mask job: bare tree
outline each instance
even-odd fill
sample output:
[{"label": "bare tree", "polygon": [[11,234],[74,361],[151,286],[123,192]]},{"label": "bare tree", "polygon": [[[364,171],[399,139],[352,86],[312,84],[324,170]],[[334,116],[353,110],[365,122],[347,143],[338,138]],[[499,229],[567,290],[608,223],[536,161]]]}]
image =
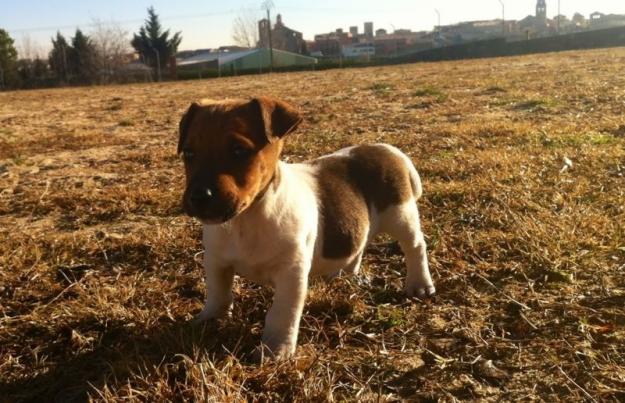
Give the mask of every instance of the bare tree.
[{"label": "bare tree", "polygon": [[258,16],[250,10],[241,10],[233,22],[232,31],[232,38],[236,45],[251,48],[256,48],[259,38],[258,27]]},{"label": "bare tree", "polygon": [[18,49],[18,55],[20,59],[33,60],[41,57],[44,53],[40,44],[34,41],[29,34],[23,34],[17,47]]},{"label": "bare tree", "polygon": [[112,78],[119,73],[120,68],[128,62],[128,56],[132,51],[130,44],[129,32],[123,29],[120,24],[113,21],[109,21],[105,22],[95,18],[92,23],[93,30],[89,35],[94,44],[97,52],[98,67],[105,76]]}]

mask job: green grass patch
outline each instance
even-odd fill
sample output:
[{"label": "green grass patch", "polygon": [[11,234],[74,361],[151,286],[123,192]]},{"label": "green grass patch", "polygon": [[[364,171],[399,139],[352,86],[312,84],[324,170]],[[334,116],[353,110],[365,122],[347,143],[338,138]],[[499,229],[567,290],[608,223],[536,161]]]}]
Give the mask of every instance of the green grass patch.
[{"label": "green grass patch", "polygon": [[515,104],[514,109],[519,110],[529,110],[529,111],[541,109],[549,109],[554,108],[560,105],[560,103],[558,100],[551,98],[534,98],[536,99],[531,99],[519,102]]},{"label": "green grass patch", "polygon": [[26,162],[26,158],[22,156],[19,155],[12,158],[12,163],[15,165],[22,165]]},{"label": "green grass patch", "polygon": [[447,150],[443,150],[436,153],[435,158],[445,160],[449,159],[453,159],[456,155],[456,152],[454,152]]},{"label": "green grass patch", "polygon": [[549,135],[545,133],[541,133],[540,138],[540,144],[546,147],[552,148],[575,147],[580,147],[585,145],[598,146],[612,145],[618,142],[618,139],[612,135],[607,133],[591,132],[586,133],[579,133],[556,135]]},{"label": "green grass patch", "polygon": [[605,133],[588,133],[587,135],[591,144],[596,145],[607,145],[612,144],[616,142],[616,138],[613,135]]},{"label": "green grass patch", "polygon": [[381,305],[377,307],[376,318],[382,328],[386,330],[395,327],[401,326],[404,322],[405,317],[404,313],[401,309],[396,306],[386,305]]},{"label": "green grass patch", "polygon": [[490,94],[505,93],[508,91],[504,88],[499,86],[491,86],[487,88],[486,88],[484,92],[486,94]]},{"label": "green grass patch", "polygon": [[426,86],[428,87],[423,87],[416,90],[411,94],[415,97],[430,97],[435,98],[437,102],[443,102],[448,99],[448,95],[440,89],[436,87]]},{"label": "green grass patch", "polygon": [[381,82],[379,83],[375,83],[365,88],[368,90],[376,92],[386,92],[390,91],[394,89],[394,86],[388,83]]},{"label": "green grass patch", "polygon": [[13,129],[0,127],[0,138],[1,138],[7,141],[15,141],[15,132]]}]

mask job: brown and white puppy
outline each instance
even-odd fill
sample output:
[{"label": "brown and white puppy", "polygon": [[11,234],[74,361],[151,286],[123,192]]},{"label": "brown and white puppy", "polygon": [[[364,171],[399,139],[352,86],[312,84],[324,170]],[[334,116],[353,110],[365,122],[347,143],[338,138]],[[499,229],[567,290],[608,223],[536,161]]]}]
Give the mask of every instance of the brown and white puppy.
[{"label": "brown and white puppy", "polygon": [[229,314],[232,306],[233,275],[238,274],[258,283],[272,285],[275,290],[273,305],[267,314],[262,343],[276,358],[286,358],[295,352],[299,325],[310,275],[334,276],[340,271],[357,274],[366,244],[378,233],[387,233],[398,240],[405,254],[407,267],[405,290],[409,296],[425,297],[433,295],[435,291],[428,267],[425,244],[416,203],[422,192],[420,179],[410,159],[394,147],[383,144],[354,146],[303,164],[288,164],[279,160],[285,136],[294,131],[302,120],[298,110],[284,102],[264,97],[246,101],[204,102],[192,104],[180,123],[179,153],[184,154],[186,185],[183,202],[186,213],[201,220],[203,227],[204,262],[207,293],[205,306],[196,319],[200,321]]}]

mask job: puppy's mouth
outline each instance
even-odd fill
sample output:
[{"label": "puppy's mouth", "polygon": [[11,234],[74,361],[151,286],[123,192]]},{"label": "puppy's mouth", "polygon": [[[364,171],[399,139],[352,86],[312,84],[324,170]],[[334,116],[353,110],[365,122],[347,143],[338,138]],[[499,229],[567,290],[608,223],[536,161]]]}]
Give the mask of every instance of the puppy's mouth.
[{"label": "puppy's mouth", "polygon": [[191,217],[196,218],[205,224],[212,225],[218,225],[223,224],[231,220],[240,214],[245,208],[245,204],[239,208],[234,206],[230,206],[220,211],[212,211],[209,209],[196,206],[186,200],[183,207],[186,214]]}]

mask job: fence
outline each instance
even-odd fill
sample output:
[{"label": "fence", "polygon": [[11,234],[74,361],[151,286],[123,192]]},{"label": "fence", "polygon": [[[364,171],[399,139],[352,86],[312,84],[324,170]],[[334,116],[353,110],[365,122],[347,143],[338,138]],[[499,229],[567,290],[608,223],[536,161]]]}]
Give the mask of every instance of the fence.
[{"label": "fence", "polygon": [[625,46],[625,26],[600,30],[579,32],[570,34],[519,41],[508,42],[503,38],[499,38],[431,49],[401,56],[391,61],[394,63],[405,63],[427,61],[455,60],[460,59],[509,56],[536,53],[582,49]]}]

